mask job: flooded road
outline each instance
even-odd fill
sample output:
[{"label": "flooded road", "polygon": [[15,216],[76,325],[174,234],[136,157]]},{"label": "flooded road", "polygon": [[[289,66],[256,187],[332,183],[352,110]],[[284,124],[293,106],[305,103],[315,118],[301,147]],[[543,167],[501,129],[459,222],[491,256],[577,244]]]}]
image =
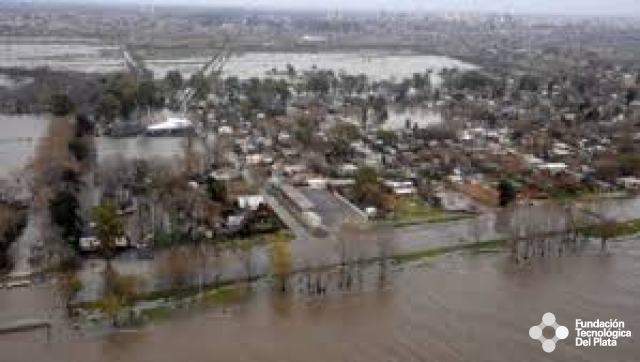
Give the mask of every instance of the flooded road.
[{"label": "flooded road", "polygon": [[[589,253],[579,256],[536,260],[528,266],[516,270],[499,255],[454,255],[426,265],[409,267],[394,274],[388,288],[316,298],[304,297],[276,297],[260,293],[238,306],[181,317],[136,331],[130,331],[107,335],[89,332],[74,332],[60,323],[54,330],[52,343],[46,344],[44,332],[0,337],[0,361],[105,362],[109,361],[158,362],[181,360],[190,361],[261,361],[265,362],[300,361],[317,362],[334,361],[506,361],[635,361],[640,353],[636,335],[640,327],[640,243],[631,242],[612,245],[611,255],[605,256]],[[575,347],[575,318],[586,320],[618,318],[635,334],[631,339],[618,339],[618,347]],[[48,316],[51,310],[47,303],[47,287],[30,290],[0,291],[0,319],[23,316]],[[569,338],[560,342],[552,354],[543,353],[540,342],[529,339],[528,328],[539,323],[545,312],[554,312],[559,323],[569,328]]]}]

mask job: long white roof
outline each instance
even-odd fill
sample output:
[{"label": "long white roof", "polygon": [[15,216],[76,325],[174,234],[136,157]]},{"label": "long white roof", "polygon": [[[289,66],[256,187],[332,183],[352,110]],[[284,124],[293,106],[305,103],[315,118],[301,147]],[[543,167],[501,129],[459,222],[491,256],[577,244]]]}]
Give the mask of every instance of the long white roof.
[{"label": "long white roof", "polygon": [[176,118],[168,118],[166,121],[151,125],[147,129],[150,131],[168,130],[177,129],[182,129],[192,127],[192,122],[186,119]]}]

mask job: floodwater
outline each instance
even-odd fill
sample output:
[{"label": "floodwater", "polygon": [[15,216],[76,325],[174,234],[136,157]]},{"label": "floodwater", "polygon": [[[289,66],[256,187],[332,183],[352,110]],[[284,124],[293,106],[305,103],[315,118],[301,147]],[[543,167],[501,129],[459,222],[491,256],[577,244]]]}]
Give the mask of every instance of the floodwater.
[{"label": "floodwater", "polygon": [[47,129],[48,122],[40,117],[32,116],[12,116],[0,114],[0,153],[0,177],[21,169],[26,165],[31,157],[40,137],[44,135]]},{"label": "floodwater", "polygon": [[[489,362],[534,361],[635,361],[640,353],[636,335],[640,326],[640,242],[613,244],[609,256],[587,251],[581,256],[533,260],[528,266],[516,268],[507,261],[504,255],[453,255],[425,265],[414,265],[394,272],[386,288],[317,297],[281,297],[260,293],[235,306],[193,314],[143,328],[110,334],[72,331],[60,321],[54,329],[51,343],[46,343],[44,331],[0,337],[0,361],[105,362],[112,361],[151,362],[176,361],[294,361],[322,362],[329,361],[485,361]],[[29,290],[0,291],[0,320],[24,317],[48,317],[53,311],[48,286]],[[575,347],[575,319],[624,321],[634,337],[618,339],[616,347]],[[540,323],[543,314],[553,312],[559,324],[567,326],[570,337],[559,342],[553,354],[543,352],[540,342],[529,339],[529,328]]]},{"label": "floodwater", "polygon": [[64,70],[69,71],[80,70],[88,72],[114,71],[124,67],[124,61],[120,59],[111,59],[107,57],[109,53],[113,54],[118,49],[116,47],[80,39],[67,39],[47,37],[12,37],[2,36],[0,40],[0,67],[20,67],[30,69],[46,66],[54,70]]},{"label": "floodwater", "polygon": [[151,159],[155,158],[168,159],[173,159],[182,155],[184,147],[184,139],[179,137],[160,137],[154,138],[144,137],[116,138],[100,137],[96,138],[97,150],[100,159],[105,160],[111,158],[117,158],[121,157],[133,159],[134,158]]},{"label": "floodwater", "polygon": [[[373,79],[400,79],[411,76],[415,73],[423,73],[429,69],[434,71],[434,82],[438,82],[437,72],[444,68],[472,69],[473,65],[447,57],[406,53],[374,51],[364,52],[320,52],[316,53],[300,52],[256,52],[236,54],[225,65],[224,74],[241,78],[266,77],[274,68],[280,73],[285,73],[287,64],[291,64],[299,71],[307,71],[316,67],[320,69],[332,69],[337,73],[344,72],[351,74],[364,74]],[[65,42],[61,39],[0,37],[0,67],[18,67],[33,68],[46,66],[55,70],[94,72],[112,72],[125,70],[125,63],[117,47],[97,42],[75,39]],[[188,75],[197,72],[209,60],[203,57],[189,57],[172,59],[145,59],[146,63],[156,76],[163,78],[167,71],[177,69]]]},{"label": "floodwater", "polygon": [[[435,73],[444,68],[472,69],[474,66],[455,59],[439,56],[412,54],[396,54],[380,52],[332,52],[310,53],[278,53],[257,52],[242,54],[232,57],[225,66],[224,71],[226,75],[232,75],[240,78],[263,77],[274,69],[279,73],[285,73],[287,64],[292,64],[297,71],[308,71],[314,69],[331,69],[337,74],[343,73],[350,74],[364,74],[371,79],[402,79],[411,76],[415,73],[423,73],[428,70],[434,70]],[[170,60],[152,60],[148,62],[151,68],[160,75],[165,74],[169,70],[177,68],[187,73],[194,73],[208,60],[203,58],[196,59]],[[436,76],[435,81],[439,81]]]},{"label": "floodwater", "polygon": [[[0,114],[0,154],[0,177],[5,176],[28,165],[40,138],[45,135],[48,125],[46,116],[31,115],[13,116]],[[150,138],[143,137],[114,139],[100,136],[96,141],[99,155],[101,159],[107,159],[115,157],[152,159],[154,158],[171,159],[180,156],[183,152],[184,139],[176,137]]]}]

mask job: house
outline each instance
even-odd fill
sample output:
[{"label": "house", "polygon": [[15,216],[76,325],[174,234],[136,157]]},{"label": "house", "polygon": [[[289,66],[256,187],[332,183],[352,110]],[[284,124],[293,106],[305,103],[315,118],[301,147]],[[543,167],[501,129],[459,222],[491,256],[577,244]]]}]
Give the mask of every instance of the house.
[{"label": "house", "polygon": [[343,164],[339,166],[339,173],[342,175],[353,175],[357,172],[358,168],[356,165],[352,164]]},{"label": "house", "polygon": [[231,229],[237,229],[241,227],[245,224],[246,217],[243,213],[238,215],[231,215],[227,216],[227,226]]},{"label": "house", "polygon": [[617,180],[617,182],[619,185],[627,190],[629,190],[640,191],[640,178],[634,177],[622,177]]},{"label": "house", "polygon": [[306,166],[301,164],[294,164],[292,165],[284,165],[283,168],[283,173],[288,176],[293,176],[293,175],[302,173],[306,171]]},{"label": "house", "polygon": [[324,189],[326,188],[328,184],[328,180],[323,178],[307,178],[306,183],[309,187],[317,189]]},{"label": "house", "polygon": [[262,154],[251,154],[246,156],[245,160],[247,165],[259,165],[263,164],[268,165],[273,163],[273,158],[269,156]]},{"label": "house", "polygon": [[385,180],[384,184],[392,193],[399,196],[416,194],[417,190],[414,185],[412,181],[395,181]]},{"label": "house", "polygon": [[568,168],[567,164],[561,163],[543,163],[545,164],[538,165],[538,169],[544,171],[548,172],[551,175],[556,175],[567,170]]},{"label": "house", "polygon": [[[94,252],[99,250],[101,246],[100,242],[96,236],[90,234],[85,236],[84,236],[79,239],[79,246],[81,251],[86,252]],[[130,241],[128,237],[123,235],[124,236],[117,237],[114,242],[116,248],[122,249],[130,246],[131,245]]]},{"label": "house", "polygon": [[246,195],[242,196],[238,196],[237,199],[238,206],[243,209],[248,209],[254,211],[258,210],[259,206],[266,202],[264,196],[260,195]]},{"label": "house", "polygon": [[217,181],[230,181],[242,178],[242,175],[240,171],[232,169],[222,169],[214,171],[210,174],[210,177]]},{"label": "house", "polygon": [[184,134],[193,131],[193,125],[191,121],[186,119],[178,118],[168,118],[166,121],[155,124],[148,126],[146,130],[146,134],[152,136],[175,135],[180,134]]},{"label": "house", "polygon": [[234,132],[232,127],[224,125],[226,126],[223,126],[219,127],[218,131],[219,135],[232,135],[233,133]]}]

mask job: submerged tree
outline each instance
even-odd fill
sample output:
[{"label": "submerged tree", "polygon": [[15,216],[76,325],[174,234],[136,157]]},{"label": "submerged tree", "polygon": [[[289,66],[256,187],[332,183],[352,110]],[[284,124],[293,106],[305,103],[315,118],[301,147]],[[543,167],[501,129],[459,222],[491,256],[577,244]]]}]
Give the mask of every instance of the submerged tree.
[{"label": "submerged tree", "polygon": [[83,286],[82,281],[79,277],[77,273],[73,272],[66,272],[61,275],[59,279],[59,286],[63,301],[67,310],[68,315],[71,315],[71,305],[73,301],[81,290]]},{"label": "submerged tree", "polygon": [[512,203],[515,199],[517,195],[517,189],[513,182],[505,179],[501,181],[498,185],[499,197],[499,205],[503,207],[507,206]]},{"label": "submerged tree", "polygon": [[61,228],[63,239],[74,239],[79,237],[81,229],[80,226],[79,210],[80,206],[76,194],[68,190],[63,190],[55,194],[49,205],[49,210],[52,222]]},{"label": "submerged tree", "polygon": [[75,109],[75,104],[67,94],[58,93],[53,95],[52,96],[50,102],[50,108],[52,115],[60,117],[65,116],[71,114]]},{"label": "submerged tree", "polygon": [[93,209],[93,218],[95,225],[96,236],[100,244],[100,248],[103,255],[109,264],[115,255],[117,239],[124,236],[124,226],[117,212],[117,208],[114,202],[108,199],[104,199],[98,206]]},{"label": "submerged tree", "polygon": [[158,273],[161,279],[168,283],[170,288],[179,289],[183,289],[188,286],[195,267],[195,264],[191,254],[187,248],[183,247],[179,247],[169,251],[165,256],[161,263],[158,263]]},{"label": "submerged tree", "polygon": [[292,265],[290,243],[283,241],[275,241],[270,246],[270,255],[272,271],[273,276],[275,277],[279,284],[279,289],[282,293],[286,293],[287,289],[287,282],[292,270]]},{"label": "submerged tree", "polygon": [[118,326],[118,317],[123,310],[131,307],[140,291],[142,286],[141,280],[137,277],[133,275],[121,275],[108,264],[104,271],[104,295],[102,300],[100,301],[99,306],[103,313],[111,319],[114,326]]},{"label": "submerged tree", "polygon": [[121,115],[122,111],[122,106],[119,99],[112,93],[107,93],[102,96],[96,108],[95,113],[97,118],[104,121],[108,123],[113,121]]}]

